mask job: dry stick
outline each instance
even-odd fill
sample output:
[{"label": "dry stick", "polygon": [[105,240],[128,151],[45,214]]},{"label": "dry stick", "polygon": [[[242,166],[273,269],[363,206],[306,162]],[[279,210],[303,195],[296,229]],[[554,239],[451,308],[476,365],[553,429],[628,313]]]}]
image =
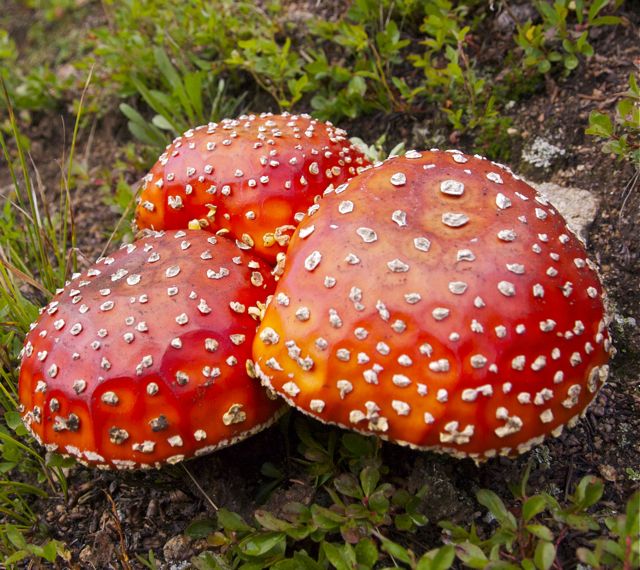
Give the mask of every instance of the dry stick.
[{"label": "dry stick", "polygon": [[132,570],[132,566],[129,562],[129,558],[126,549],[124,534],[119,519],[116,505],[111,495],[105,490],[103,491],[109,502],[111,507],[112,516],[116,530],[118,534],[120,547],[121,561],[125,570]]},{"label": "dry stick", "polygon": [[181,466],[190,478],[196,487],[216,512],[220,509],[207,494],[192,474],[184,464],[185,463],[181,463]]}]

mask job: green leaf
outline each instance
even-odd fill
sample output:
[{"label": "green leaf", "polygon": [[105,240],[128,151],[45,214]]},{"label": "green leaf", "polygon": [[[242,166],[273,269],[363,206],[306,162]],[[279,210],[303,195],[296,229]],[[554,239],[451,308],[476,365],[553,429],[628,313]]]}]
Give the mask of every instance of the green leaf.
[{"label": "green leaf", "polygon": [[550,542],[543,540],[540,541],[536,547],[534,555],[534,563],[539,570],[549,570],[555,561],[556,555],[556,550],[554,545]]},{"label": "green leaf", "polygon": [[595,554],[595,553],[588,549],[583,547],[579,547],[576,551],[577,556],[579,561],[592,567],[592,568],[596,568],[600,566],[598,557]]},{"label": "green leaf", "polygon": [[194,110],[192,104],[182,80],[178,72],[170,61],[167,54],[164,49],[157,46],[154,50],[154,56],[158,67],[166,79],[167,83],[171,87],[181,103],[183,108],[190,120],[195,119]]},{"label": "green leaf", "polygon": [[394,524],[396,528],[400,531],[409,531],[414,528],[414,524],[412,519],[409,514],[404,513],[400,513],[394,517]]},{"label": "green leaf", "polygon": [[631,537],[640,535],[640,490],[632,495],[627,504],[625,525],[624,530],[626,536],[631,536]]},{"label": "green leaf", "polygon": [[42,552],[41,556],[46,560],[51,563],[55,562],[55,561],[58,556],[58,547],[59,543],[55,540],[51,540],[42,548]]},{"label": "green leaf", "polygon": [[549,72],[551,68],[551,63],[549,60],[545,59],[538,64],[538,71],[543,74],[545,74]]},{"label": "green leaf", "polygon": [[579,62],[578,58],[574,55],[569,55],[564,58],[564,65],[566,69],[570,71],[576,69],[579,64]]},{"label": "green leaf", "polygon": [[486,507],[498,521],[502,525],[511,530],[515,530],[517,527],[517,522],[514,516],[506,508],[503,501],[499,498],[497,494],[487,489],[480,489],[476,494],[479,503]]},{"label": "green leaf", "polygon": [[125,103],[120,103],[119,108],[124,115],[130,120],[136,123],[142,124],[146,124],[146,120],[134,109],[129,105]]},{"label": "green leaf", "polygon": [[575,491],[574,498],[575,502],[582,508],[587,508],[597,503],[602,497],[604,490],[604,484],[601,480],[593,476],[586,476],[581,479]]},{"label": "green leaf", "polygon": [[363,538],[354,547],[357,563],[368,568],[373,568],[377,562],[379,557],[376,545],[372,539],[368,538]]},{"label": "green leaf", "polygon": [[184,532],[186,536],[195,539],[206,538],[210,534],[214,532],[217,528],[215,521],[211,519],[203,519],[194,521],[188,525]]},{"label": "green leaf", "polygon": [[144,143],[150,146],[159,146],[165,144],[163,138],[161,143],[154,135],[153,131],[147,127],[141,125],[130,121],[127,123],[129,130],[134,137]]},{"label": "green leaf", "polygon": [[403,547],[397,543],[390,540],[382,536],[381,541],[382,549],[394,558],[398,560],[407,564],[412,564],[412,559],[407,550]]},{"label": "green leaf", "polygon": [[613,125],[609,116],[594,110],[589,114],[589,127],[585,130],[586,134],[607,138],[612,136],[613,132]]},{"label": "green leaf", "polygon": [[598,523],[589,515],[577,515],[570,513],[565,516],[565,522],[570,526],[575,529],[586,532],[587,530],[591,530],[596,531],[600,528]]},{"label": "green leaf", "polygon": [[367,86],[364,78],[358,75],[354,75],[348,83],[347,92],[348,96],[358,95],[362,97],[366,94]]},{"label": "green leaf", "polygon": [[526,530],[535,536],[541,539],[549,542],[553,541],[553,534],[551,530],[547,527],[543,525],[536,524],[534,525],[525,525]]},{"label": "green leaf", "polygon": [[52,453],[48,458],[46,463],[47,467],[54,468],[70,468],[76,465],[76,459],[72,457],[64,456],[58,453]]},{"label": "green leaf", "polygon": [[630,94],[636,98],[640,97],[640,90],[637,79],[636,78],[634,73],[632,72],[629,76],[629,80]]},{"label": "green leaf", "polygon": [[26,550],[18,550],[8,557],[3,560],[3,562],[7,568],[11,564],[21,561],[30,556],[30,552]]},{"label": "green leaf", "polygon": [[284,550],[286,547],[286,534],[277,532],[268,532],[260,534],[252,534],[243,539],[239,544],[239,548],[241,552],[248,556],[257,557],[262,556],[277,548]]},{"label": "green leaf", "polygon": [[192,109],[194,114],[191,118],[191,124],[203,122],[204,118],[202,94],[203,90],[203,79],[205,75],[203,72],[193,72],[185,75],[184,80],[184,88]]},{"label": "green leaf", "polygon": [[587,18],[589,23],[592,23],[601,10],[609,3],[609,0],[593,0],[589,8]]},{"label": "green leaf", "polygon": [[622,19],[616,16],[601,16],[594,19],[590,24],[595,27],[599,26],[612,25],[617,25],[621,23]]},{"label": "green leaf", "polygon": [[288,522],[280,519],[267,511],[259,510],[254,513],[254,516],[257,521],[264,529],[272,531],[285,532],[293,526]]},{"label": "green leaf", "polygon": [[240,515],[223,508],[220,508],[217,513],[217,518],[219,526],[226,530],[238,532],[239,531],[250,531],[254,530],[251,526],[247,525]]},{"label": "green leaf", "polygon": [[378,490],[369,496],[369,501],[368,503],[369,509],[377,513],[382,514],[386,513],[389,509],[389,501],[382,491]]},{"label": "green leaf", "polygon": [[324,570],[324,567],[314,560],[304,551],[295,552],[292,559],[282,560],[270,566],[271,570]]},{"label": "green leaf", "polygon": [[334,479],[334,486],[338,492],[349,497],[359,499],[363,499],[363,492],[355,476],[349,473],[343,473]]},{"label": "green leaf", "polygon": [[604,540],[602,543],[605,551],[620,560],[625,560],[625,547],[618,543],[612,540]]},{"label": "green leaf", "polygon": [[373,494],[376,489],[380,479],[380,473],[378,468],[370,466],[366,466],[360,473],[360,483],[365,496],[368,497]]},{"label": "green leaf", "polygon": [[489,561],[482,549],[475,545],[467,541],[455,546],[455,551],[457,556],[463,563],[472,568],[481,569],[485,568]]},{"label": "green leaf", "polygon": [[16,548],[21,549],[27,549],[27,542],[25,538],[18,528],[12,525],[7,525],[6,530],[6,536],[9,540]]},{"label": "green leaf", "polygon": [[448,570],[453,564],[455,557],[455,550],[453,545],[447,545],[430,551],[423,555],[418,562],[415,570]]},{"label": "green leaf", "polygon": [[262,464],[260,471],[261,474],[267,477],[275,479],[279,479],[284,476],[283,472],[271,462],[266,462]]},{"label": "green leaf", "polygon": [[523,521],[528,522],[535,516],[543,511],[546,507],[546,501],[544,497],[540,495],[535,495],[526,500],[523,505],[522,511]]},{"label": "green leaf", "polygon": [[345,517],[326,508],[313,503],[311,507],[311,511],[313,522],[322,529],[327,530],[335,530],[346,521]]},{"label": "green leaf", "polygon": [[160,115],[155,115],[152,120],[152,124],[159,128],[163,130],[170,131],[174,131],[173,126],[164,116]]},{"label": "green leaf", "polygon": [[321,547],[326,557],[333,566],[338,570],[353,570],[356,566],[357,562],[355,553],[352,546],[348,544],[338,545],[327,542],[323,542]]},{"label": "green leaf", "polygon": [[4,413],[4,418],[8,427],[12,430],[15,431],[18,427],[23,425],[21,418],[20,413],[16,411],[8,411]]}]

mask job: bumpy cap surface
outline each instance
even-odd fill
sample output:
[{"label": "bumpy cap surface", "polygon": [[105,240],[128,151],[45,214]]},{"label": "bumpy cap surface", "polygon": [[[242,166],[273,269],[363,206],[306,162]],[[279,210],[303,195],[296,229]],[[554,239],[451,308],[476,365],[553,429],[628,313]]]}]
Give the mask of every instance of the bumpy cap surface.
[{"label": "bumpy cap surface", "polygon": [[292,232],[304,213],[330,184],[337,186],[354,176],[368,161],[350,144],[344,131],[305,115],[278,115],[264,114],[243,116],[234,120],[227,119],[190,130],[170,144],[144,180],[142,193],[136,211],[136,223],[139,228],[164,229],[186,229],[191,222],[210,232],[228,231],[243,249],[252,249],[274,262],[278,253],[285,251]]},{"label": "bumpy cap surface", "polygon": [[323,199],[319,207],[298,226],[287,255],[287,267],[254,341],[254,358],[263,381],[299,409],[319,419],[401,443],[477,459],[526,451],[547,434],[559,434],[563,426],[576,420],[607,376],[610,345],[599,278],[581,243],[569,230],[557,210],[504,166],[456,152],[413,152],[374,166]]},{"label": "bumpy cap surface", "polygon": [[104,468],[156,467],[234,443],[270,424],[281,405],[268,398],[259,381],[246,373],[261,304],[273,290],[274,282],[264,262],[255,261],[228,240],[200,231],[180,231],[149,235],[103,259],[74,279],[48,304],[26,338],[19,381],[19,394],[25,423],[38,440],[49,448]]}]

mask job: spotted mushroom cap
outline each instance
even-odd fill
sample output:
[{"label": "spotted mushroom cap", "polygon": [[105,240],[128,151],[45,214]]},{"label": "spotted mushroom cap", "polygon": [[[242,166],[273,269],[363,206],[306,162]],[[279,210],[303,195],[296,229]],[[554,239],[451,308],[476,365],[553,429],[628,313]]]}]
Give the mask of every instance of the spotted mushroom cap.
[{"label": "spotted mushroom cap", "polygon": [[48,448],[104,468],[141,468],[175,462],[234,443],[270,424],[281,406],[268,397],[258,381],[246,373],[261,303],[273,289],[274,281],[264,263],[255,261],[229,241],[198,230],[152,234],[95,263],[89,270],[75,277],[46,307],[26,338],[19,380],[19,393],[24,422],[36,438]]},{"label": "spotted mushroom cap", "polygon": [[367,162],[363,155],[350,144],[344,131],[305,115],[285,115],[247,115],[195,128],[174,140],[144,179],[142,193],[136,211],[136,223],[139,228],[166,229],[184,229],[194,223],[211,232],[228,231],[242,249],[252,249],[274,262],[278,253],[285,251],[291,234],[306,210],[329,185],[337,186],[354,176]]},{"label": "spotted mushroom cap", "polygon": [[514,454],[528,450],[547,434],[559,435],[564,425],[574,423],[607,376],[610,341],[606,325],[601,284],[581,242],[570,232],[557,210],[504,166],[457,152],[412,152],[376,165],[325,197],[318,208],[301,223],[291,241],[286,268],[253,343],[256,368],[263,381],[299,409],[324,421],[401,443],[481,460],[496,454]]}]

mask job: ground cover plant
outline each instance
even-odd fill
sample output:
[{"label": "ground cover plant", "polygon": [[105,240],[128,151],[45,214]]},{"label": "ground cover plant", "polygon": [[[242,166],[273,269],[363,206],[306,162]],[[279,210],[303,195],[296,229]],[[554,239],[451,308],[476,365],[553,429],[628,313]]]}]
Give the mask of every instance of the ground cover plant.
[{"label": "ground cover plant", "polygon": [[[8,2],[0,17],[0,73],[6,93],[0,100],[0,190],[2,213],[0,232],[0,558],[6,566],[163,568],[168,566],[204,568],[573,568],[632,568],[638,565],[638,496],[639,362],[638,307],[639,238],[634,228],[640,209],[638,189],[638,15],[634,1],[455,2],[446,0],[324,3],[277,0],[261,2],[192,2],[32,0]],[[158,471],[115,475],[86,469],[35,444],[19,421],[16,381],[22,339],[41,306],[75,272],[132,235],[130,224],[138,181],[166,144],[188,127],[247,111],[305,111],[347,126],[373,160],[404,148],[460,148],[502,160],[531,179],[584,188],[599,200],[598,213],[589,231],[589,250],[599,263],[612,304],[612,331],[618,352],[609,382],[578,426],[517,460],[499,458],[482,465],[399,449],[288,414],[274,427],[235,448]],[[526,160],[540,148],[548,150],[540,160]]]}]

